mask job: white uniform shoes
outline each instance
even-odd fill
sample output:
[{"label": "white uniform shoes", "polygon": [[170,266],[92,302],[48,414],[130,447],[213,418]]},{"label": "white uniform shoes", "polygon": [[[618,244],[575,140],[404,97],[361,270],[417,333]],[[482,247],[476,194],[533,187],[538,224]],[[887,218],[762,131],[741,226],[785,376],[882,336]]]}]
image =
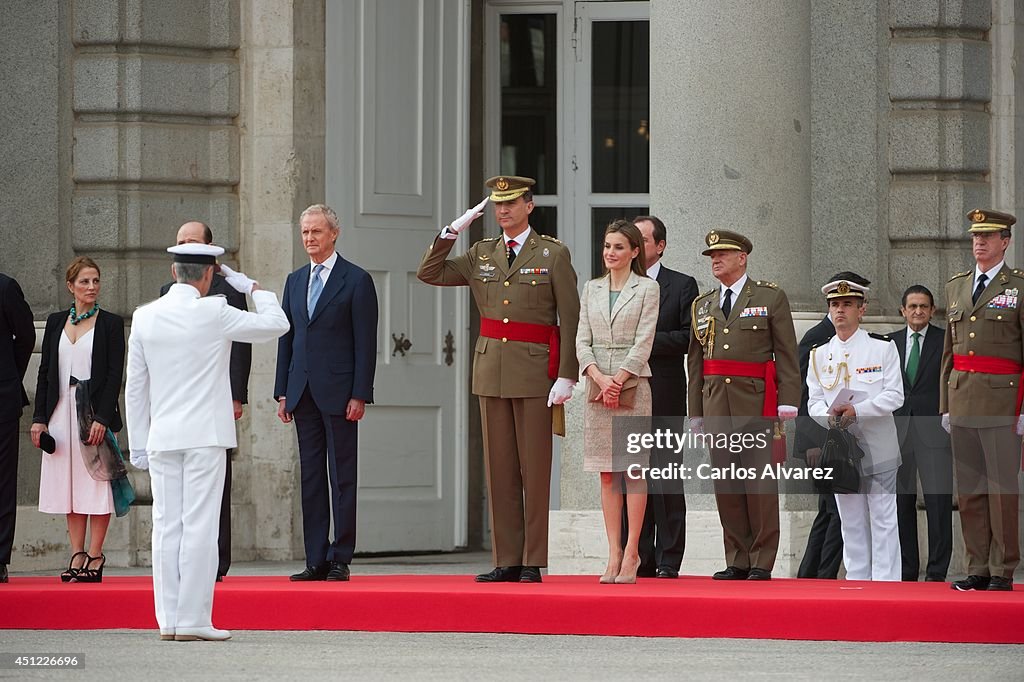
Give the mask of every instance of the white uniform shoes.
[{"label": "white uniform shoes", "polygon": [[174,641],[194,641],[198,640],[205,641],[224,641],[230,639],[232,635],[230,631],[217,629],[212,627],[203,627],[201,628],[176,628],[174,635]]}]

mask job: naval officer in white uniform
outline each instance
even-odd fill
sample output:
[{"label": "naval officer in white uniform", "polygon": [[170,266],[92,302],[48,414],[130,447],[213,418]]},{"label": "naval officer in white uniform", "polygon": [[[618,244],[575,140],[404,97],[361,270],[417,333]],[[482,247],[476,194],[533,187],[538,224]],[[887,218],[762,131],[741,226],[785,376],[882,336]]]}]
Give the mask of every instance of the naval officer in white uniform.
[{"label": "naval officer in white uniform", "polygon": [[212,627],[212,605],[218,558],[218,524],[226,467],[226,449],[237,446],[230,388],[229,361],[232,342],[258,343],[276,339],[290,327],[274,293],[261,290],[255,281],[222,265],[219,270],[237,291],[251,294],[257,312],[244,312],[229,305],[223,296],[205,298],[216,268],[216,258],[225,251],[220,247],[203,244],[183,244],[167,249],[175,255],[172,271],[175,281],[165,296],[134,311],[129,342],[125,396],[127,424],[132,464],[151,471],[153,502],[152,557],[156,616],[163,640],[227,640],[232,634]]},{"label": "naval officer in white uniform", "polygon": [[[848,281],[834,281],[822,287],[836,333],[828,343],[811,350],[807,380],[809,392],[808,413],[823,425],[841,423],[855,436],[864,454],[861,464],[861,483],[859,494],[836,494],[844,545],[843,551],[848,580],[897,581],[901,580],[901,560],[896,505],[897,470],[901,462],[899,445],[893,412],[902,406],[904,398],[901,364],[896,346],[888,337],[869,333],[859,327],[865,311],[867,287]],[[849,403],[833,404],[844,389],[852,389],[863,394]]]}]

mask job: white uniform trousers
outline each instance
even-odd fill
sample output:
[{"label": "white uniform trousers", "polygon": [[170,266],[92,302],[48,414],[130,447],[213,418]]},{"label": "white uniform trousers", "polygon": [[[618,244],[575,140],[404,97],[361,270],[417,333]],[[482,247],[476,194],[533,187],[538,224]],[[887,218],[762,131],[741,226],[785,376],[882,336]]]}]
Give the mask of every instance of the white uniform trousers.
[{"label": "white uniform trousers", "polygon": [[208,447],[178,451],[152,452],[149,457],[153,502],[152,556],[156,618],[161,630],[212,627],[212,606],[218,559],[218,540],[220,509],[226,470],[226,449]]},{"label": "white uniform trousers", "polygon": [[854,494],[835,494],[840,517],[843,542],[843,557],[847,580],[901,581],[901,555],[895,494],[896,488],[897,468],[887,472],[861,477],[861,492]]}]

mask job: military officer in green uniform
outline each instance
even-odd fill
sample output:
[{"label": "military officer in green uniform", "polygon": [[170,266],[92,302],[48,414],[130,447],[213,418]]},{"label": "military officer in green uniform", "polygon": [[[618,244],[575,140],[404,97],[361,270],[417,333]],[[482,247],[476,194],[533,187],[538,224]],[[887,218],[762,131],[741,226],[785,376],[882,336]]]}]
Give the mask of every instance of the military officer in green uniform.
[{"label": "military officer in green uniform", "polygon": [[[425,283],[441,286],[469,286],[481,316],[481,326],[474,353],[472,390],[480,400],[495,570],[476,577],[477,582],[541,582],[540,568],[547,565],[549,496],[552,449],[552,405],[560,405],[570,398],[580,372],[574,349],[580,306],[576,277],[567,248],[557,239],[536,233],[529,225],[534,179],[515,176],[496,176],[485,182],[491,195],[441,231],[426,251],[417,274]],[[503,235],[479,241],[461,255],[448,257],[460,232],[479,216],[488,199],[492,202]]]},{"label": "military officer in green uniform", "polygon": [[981,208],[968,214],[976,269],[956,274],[946,286],[947,318],[940,385],[940,410],[945,428],[950,431],[962,528],[968,560],[967,578],[951,583],[954,590],[1012,591],[1012,577],[1019,561],[1017,473],[1021,463],[1021,436],[1024,431],[1024,419],[1020,418],[1024,373],[1024,309],[1020,298],[1024,291],[1024,273],[1004,265],[1015,216]]},{"label": "military officer in green uniform", "polygon": [[714,479],[716,500],[723,529],[727,568],[714,574],[715,580],[770,580],[779,544],[778,488],[775,480],[760,477],[765,465],[771,463],[773,432],[778,421],[795,418],[801,395],[801,387],[795,331],[787,296],[773,283],[753,280],[747,276],[747,259],[753,246],[747,237],[731,231],[713,230],[707,234],[705,255],[711,258],[712,274],[721,284],[697,298],[692,305],[692,330],[687,358],[689,407],[692,428],[714,434],[729,432],[762,433],[768,436],[767,447],[746,448],[738,454],[724,449],[711,448],[712,467],[726,473],[731,467],[757,470],[757,479]]}]

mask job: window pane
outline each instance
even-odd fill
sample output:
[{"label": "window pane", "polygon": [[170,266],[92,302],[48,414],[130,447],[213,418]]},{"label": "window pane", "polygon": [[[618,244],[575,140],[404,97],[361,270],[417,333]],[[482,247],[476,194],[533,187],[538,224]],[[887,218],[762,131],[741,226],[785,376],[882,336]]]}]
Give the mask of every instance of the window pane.
[{"label": "window pane", "polygon": [[617,22],[593,22],[592,117],[592,191],[596,193],[647,193],[649,189],[649,24],[645,21],[621,21]]},{"label": "window pane", "polygon": [[530,216],[529,225],[539,233],[558,238],[557,221],[557,207],[553,206],[535,206]]},{"label": "window pane", "polygon": [[630,220],[639,215],[646,215],[650,207],[604,207],[592,209],[592,234],[591,277],[598,277],[604,272],[604,267],[602,254],[605,229],[614,220],[622,218]]},{"label": "window pane", "polygon": [[527,176],[537,180],[534,194],[557,194],[556,52],[556,20],[554,14],[509,14],[501,16],[500,33],[501,111],[500,173]]}]

